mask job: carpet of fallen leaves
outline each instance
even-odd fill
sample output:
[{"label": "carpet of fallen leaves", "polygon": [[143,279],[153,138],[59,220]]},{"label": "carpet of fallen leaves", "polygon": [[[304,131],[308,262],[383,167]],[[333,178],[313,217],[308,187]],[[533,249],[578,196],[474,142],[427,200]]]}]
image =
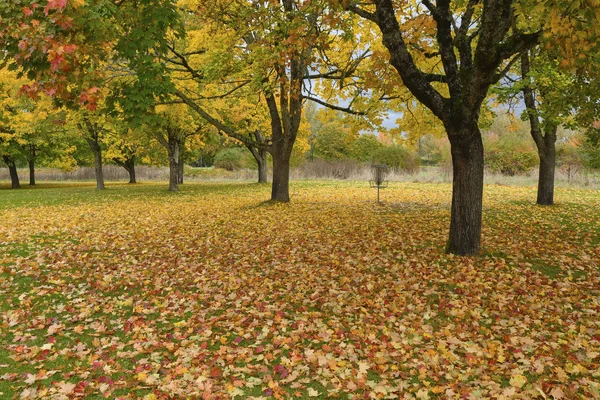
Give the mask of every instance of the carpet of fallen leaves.
[{"label": "carpet of fallen leaves", "polygon": [[600,398],[600,196],[597,191],[558,189],[556,207],[534,206],[535,188],[486,186],[482,256],[469,258],[443,254],[449,219],[450,185],[399,183],[382,192],[383,205],[375,204],[376,193],[361,183],[300,183],[293,186],[291,204],[266,204],[269,188],[261,185],[236,184],[222,185],[184,185],[183,193],[104,198],[88,187],[90,199],[57,205],[24,205],[0,211],[0,397],[29,399],[114,398],[338,398]]}]

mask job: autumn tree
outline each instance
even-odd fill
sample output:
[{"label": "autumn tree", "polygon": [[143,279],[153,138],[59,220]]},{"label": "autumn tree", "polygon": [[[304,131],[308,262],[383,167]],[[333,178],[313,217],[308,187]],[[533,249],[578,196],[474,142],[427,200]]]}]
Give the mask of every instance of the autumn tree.
[{"label": "autumn tree", "polygon": [[[315,101],[334,109],[353,112],[353,107],[334,104],[312,94],[310,82],[328,79],[342,81],[354,72],[370,52],[351,47],[335,60],[326,57],[323,52],[334,40],[349,41],[348,36],[342,34],[341,29],[349,26],[349,22],[339,18],[327,2],[319,1],[310,2],[283,0],[279,2],[262,2],[251,4],[224,2],[206,3],[190,1],[185,4],[190,8],[187,15],[188,40],[173,42],[168,61],[177,66],[178,71],[187,73],[186,80],[193,80],[198,84],[197,88],[179,86],[174,94],[219,130],[241,141],[254,155],[261,171],[261,161],[268,151],[273,159],[273,176],[271,200],[289,202],[289,173],[292,151],[302,124],[302,113],[306,100]],[[241,90],[247,90],[252,94],[259,94],[269,122],[266,131],[253,124],[247,127],[231,124],[231,118],[215,111],[209,101]],[[346,88],[356,95],[365,94],[350,85]],[[210,43],[210,36],[218,38],[218,43]],[[219,87],[220,91],[211,91],[210,86]],[[198,35],[204,35],[205,40],[198,40]]]},{"label": "autumn tree", "polygon": [[[502,77],[510,65],[518,60],[519,55],[537,42],[540,35],[540,26],[524,31],[518,28],[520,20],[527,16],[515,10],[516,1],[510,0],[497,0],[458,2],[447,0],[440,0],[435,3],[425,0],[415,3],[402,3],[391,0],[373,0],[366,2],[342,2],[345,8],[375,24],[381,33],[381,38],[390,56],[390,64],[396,69],[405,87],[441,121],[450,141],[453,164],[453,190],[450,229],[447,252],[466,255],[478,253],[480,249],[483,187],[483,148],[481,132],[478,123],[482,105],[487,96],[488,89]],[[414,20],[420,20],[428,28],[407,37],[406,31]],[[438,59],[442,69],[424,70],[419,62],[430,58]]]}]

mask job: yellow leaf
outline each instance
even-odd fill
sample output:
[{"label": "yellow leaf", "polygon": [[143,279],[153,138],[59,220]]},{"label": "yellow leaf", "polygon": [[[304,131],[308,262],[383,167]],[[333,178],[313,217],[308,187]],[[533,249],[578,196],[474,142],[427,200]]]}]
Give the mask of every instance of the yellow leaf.
[{"label": "yellow leaf", "polygon": [[518,374],[511,377],[510,381],[510,385],[516,388],[522,388],[527,382],[527,378],[521,374]]},{"label": "yellow leaf", "polygon": [[72,0],[71,3],[72,7],[76,9],[80,7],[85,6],[86,4],[85,0]]}]

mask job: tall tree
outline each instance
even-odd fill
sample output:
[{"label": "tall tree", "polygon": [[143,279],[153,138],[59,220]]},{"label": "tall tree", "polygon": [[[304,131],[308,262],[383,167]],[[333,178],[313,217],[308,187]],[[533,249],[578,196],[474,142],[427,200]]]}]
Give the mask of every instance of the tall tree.
[{"label": "tall tree", "polygon": [[[340,110],[359,113],[349,106],[341,106],[313,94],[312,89],[319,80],[337,80],[340,84],[337,91],[351,99],[347,103],[365,106],[368,102],[352,102],[355,97],[367,94],[352,85],[343,86],[345,79],[349,82],[360,64],[368,57],[370,51],[349,46],[350,51],[336,51],[337,57],[328,57],[325,51],[334,41],[352,43],[352,35],[344,35],[352,24],[336,16],[337,12],[324,1],[281,0],[274,2],[210,2],[193,1],[186,3],[190,7],[187,15],[188,37],[185,43],[173,41],[168,61],[176,66],[176,70],[185,74],[186,81],[194,80],[199,87],[180,85],[174,94],[221,131],[241,141],[252,152],[259,166],[259,181],[264,170],[265,153],[270,153],[273,161],[272,200],[285,202],[289,201],[289,173],[292,153],[301,125],[303,108],[307,100]],[[217,111],[209,100],[221,99],[233,93],[237,95],[245,91],[251,97],[259,93],[269,124],[268,129],[252,124],[242,126],[233,122],[236,118]],[[203,32],[205,40],[197,40]]]},{"label": "tall tree", "polygon": [[[540,36],[539,28],[525,32],[517,28],[523,16],[516,12],[514,0],[471,0],[467,2],[440,0],[434,3],[429,0],[423,0],[415,4],[388,0],[371,0],[366,2],[342,1],[345,8],[374,23],[379,29],[383,43],[390,55],[390,63],[396,70],[406,88],[441,121],[450,140],[453,166],[453,189],[450,228],[447,252],[464,255],[476,254],[480,251],[483,189],[483,149],[482,138],[478,123],[482,105],[487,97],[488,89],[504,75],[510,65],[518,60],[520,54],[535,44]],[[422,70],[418,60],[436,58],[442,66],[441,70]],[[421,20],[427,28],[422,30],[421,34],[407,37],[406,33],[414,20]]]}]

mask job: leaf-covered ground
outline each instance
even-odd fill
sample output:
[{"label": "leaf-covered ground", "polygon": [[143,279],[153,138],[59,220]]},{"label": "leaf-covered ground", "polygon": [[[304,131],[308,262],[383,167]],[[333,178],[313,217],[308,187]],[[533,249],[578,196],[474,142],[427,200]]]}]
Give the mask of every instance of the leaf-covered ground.
[{"label": "leaf-covered ground", "polygon": [[165,193],[163,185],[114,186],[99,194],[89,186],[0,192],[0,398],[294,398],[600,398],[600,194],[596,191],[558,190],[556,207],[534,206],[535,188],[486,186],[482,257],[455,257],[443,254],[449,219],[450,185],[440,184],[393,184],[382,193],[385,205],[374,204],[375,192],[363,183],[294,183],[291,204],[266,204],[270,187],[256,184],[186,184],[180,194]]}]

